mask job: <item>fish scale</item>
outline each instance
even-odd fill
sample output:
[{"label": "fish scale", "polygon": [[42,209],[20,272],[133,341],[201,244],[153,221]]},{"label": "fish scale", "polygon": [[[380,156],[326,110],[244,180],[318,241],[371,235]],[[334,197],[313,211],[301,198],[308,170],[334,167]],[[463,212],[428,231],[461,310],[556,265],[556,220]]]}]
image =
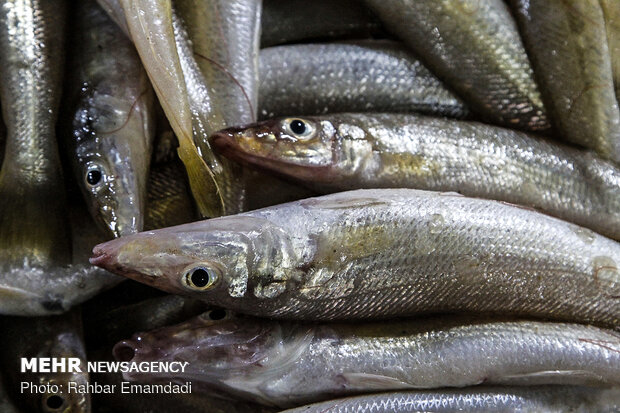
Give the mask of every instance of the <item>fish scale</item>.
[{"label": "fish scale", "polygon": [[[585,322],[616,327],[620,319],[620,304],[618,300],[620,247],[618,243],[574,225],[534,211],[499,202],[465,197],[456,194],[403,189],[376,189],[346,192],[284,204],[234,216],[188,224],[135,235],[99,245],[95,249],[91,263],[170,292],[188,295],[235,311],[276,318],[318,320],[382,318],[434,312],[505,313]],[[209,288],[195,288],[186,281],[191,268],[205,268],[217,278]]]},{"label": "fish scale", "polygon": [[[247,318],[238,318],[216,323],[200,316],[182,324],[136,335],[117,344],[113,351],[119,357],[131,350],[133,363],[160,359],[190,362],[182,378],[190,378],[204,386],[224,389],[232,394],[266,404],[285,407],[359,393],[416,389],[472,386],[480,383],[510,385],[582,384],[617,385],[620,366],[620,336],[612,331],[584,325],[512,320],[458,317],[441,317],[363,324],[302,324]],[[146,380],[145,374],[127,373],[124,377],[129,380]],[[150,380],[162,380],[165,374]],[[245,356],[251,354],[251,363]]]}]

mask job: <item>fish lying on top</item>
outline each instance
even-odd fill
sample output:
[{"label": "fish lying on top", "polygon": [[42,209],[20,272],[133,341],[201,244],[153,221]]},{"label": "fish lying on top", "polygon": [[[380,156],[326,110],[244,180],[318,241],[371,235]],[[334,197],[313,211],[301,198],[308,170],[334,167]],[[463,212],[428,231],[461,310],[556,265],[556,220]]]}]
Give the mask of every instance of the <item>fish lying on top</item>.
[{"label": "fish lying on top", "polygon": [[581,413],[611,413],[620,410],[620,388],[608,388],[549,385],[551,386],[531,386],[497,387],[477,386],[460,389],[418,390],[370,394],[326,401],[287,410],[280,413],[406,413],[423,412],[450,413],[466,411],[471,412],[491,412],[504,413],[508,412]]},{"label": "fish lying on top", "polygon": [[75,28],[70,49],[74,51],[68,85],[64,89],[71,95],[69,99],[70,110],[67,116],[72,120],[65,137],[77,182],[97,223],[110,234],[117,237],[143,230],[148,175],[152,146],[155,130],[154,95],[147,76],[133,45],[116,25],[97,4],[94,0],[85,0],[78,3],[74,9]]},{"label": "fish lying on top", "polygon": [[620,169],[595,155],[520,132],[475,122],[450,120],[411,114],[335,114],[316,117],[295,117],[270,120],[242,128],[233,128],[219,132],[212,137],[214,147],[231,159],[293,179],[321,192],[335,192],[351,189],[389,187],[404,187],[440,191],[457,191],[467,196],[494,199],[537,208],[549,214],[594,230],[609,237],[620,240]]},{"label": "fish lying on top", "polygon": [[490,122],[518,129],[548,132],[550,125],[531,66],[516,25],[509,8],[502,0],[365,0],[369,7],[376,12],[387,30],[394,33],[404,41],[432,71],[459,95],[471,109]]},{"label": "fish lying on top", "polygon": [[[5,317],[0,320],[0,330],[4,336],[0,356],[9,387],[15,400],[29,412],[57,412],[90,413],[91,409],[90,397],[89,393],[71,392],[67,389],[70,382],[79,387],[88,384],[89,376],[86,366],[86,352],[82,335],[82,321],[79,309],[71,312],[57,316],[29,318],[21,317]],[[62,359],[79,358],[81,372],[56,371],[58,372],[21,372],[21,357],[29,359],[34,358],[58,358]],[[22,382],[47,386],[48,383],[59,386],[59,393],[51,392],[51,388],[42,393],[28,390],[20,391]]]},{"label": "fish lying on top", "polygon": [[292,43],[310,39],[343,37],[350,38],[367,38],[380,31],[380,23],[359,0],[314,0],[310,3],[306,0],[264,0],[261,22],[261,47],[263,48],[279,44]]},{"label": "fish lying on top", "polygon": [[[185,372],[173,375],[178,381],[191,380],[195,388],[248,399],[269,405],[288,407],[358,393],[412,389],[473,386],[478,384],[529,385],[559,384],[620,385],[620,337],[613,331],[584,325],[514,320],[441,317],[376,323],[330,324],[305,324],[239,317],[215,321],[200,316],[181,324],[135,335],[130,339],[118,343],[113,350],[116,360],[133,362],[174,361],[188,362]],[[169,373],[143,374],[130,372],[123,375],[126,380],[154,381],[171,379]]]},{"label": "fish lying on top", "polygon": [[338,112],[415,112],[454,117],[465,117],[469,111],[463,102],[450,91],[417,59],[400,42],[368,40],[351,43],[308,44],[273,47],[261,50],[260,61],[259,112],[262,118],[293,115],[313,115]]},{"label": "fish lying on top", "polygon": [[381,318],[432,312],[487,312],[510,313],[615,326],[620,323],[620,244],[586,229],[534,211],[499,202],[461,196],[457,194],[403,189],[375,189],[351,191],[298,201],[236,215],[136,234],[107,242],[94,248],[91,263],[163,290],[202,299],[211,304],[242,313],[285,319],[311,319],[315,320]]},{"label": "fish lying on top", "polygon": [[541,89],[545,103],[560,135],[566,140],[595,150],[603,157],[620,163],[620,111],[614,90],[613,72],[603,11],[599,0],[566,1],[562,0],[512,0],[513,7]]}]

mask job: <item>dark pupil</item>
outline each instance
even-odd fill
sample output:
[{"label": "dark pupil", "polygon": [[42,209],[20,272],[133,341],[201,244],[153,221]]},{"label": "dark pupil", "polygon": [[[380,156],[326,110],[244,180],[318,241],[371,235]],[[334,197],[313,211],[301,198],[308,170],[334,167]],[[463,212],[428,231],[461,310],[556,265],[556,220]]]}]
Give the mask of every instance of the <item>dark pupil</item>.
[{"label": "dark pupil", "polygon": [[199,288],[202,287],[206,286],[209,282],[209,273],[204,269],[199,268],[199,269],[194,270],[194,271],[191,276],[191,280],[192,284]]},{"label": "dark pupil", "polygon": [[56,409],[60,408],[63,404],[64,402],[63,398],[57,395],[53,395],[49,397],[48,397],[46,401],[46,404],[48,408],[52,409]]},{"label": "dark pupil", "polygon": [[214,309],[216,310],[212,310],[209,314],[209,318],[216,321],[218,320],[222,320],[226,315],[226,311],[222,309]]},{"label": "dark pupil", "polygon": [[99,183],[102,177],[102,175],[100,171],[96,170],[91,170],[87,172],[87,178],[86,176],[87,182],[91,185],[95,185]]},{"label": "dark pupil", "polygon": [[306,130],[306,126],[304,122],[300,120],[293,120],[290,124],[291,131],[295,133],[296,134],[303,134]]}]

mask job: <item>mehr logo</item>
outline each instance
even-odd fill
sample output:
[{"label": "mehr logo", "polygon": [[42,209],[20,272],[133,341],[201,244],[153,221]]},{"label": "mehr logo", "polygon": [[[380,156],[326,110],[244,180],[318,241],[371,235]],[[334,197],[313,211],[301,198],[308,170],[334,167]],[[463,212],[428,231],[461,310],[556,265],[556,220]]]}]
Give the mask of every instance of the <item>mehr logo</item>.
[{"label": "mehr logo", "polygon": [[21,358],[21,372],[23,373],[27,372],[40,373],[53,373],[60,372],[81,373],[80,362],[80,358],[44,358]]}]

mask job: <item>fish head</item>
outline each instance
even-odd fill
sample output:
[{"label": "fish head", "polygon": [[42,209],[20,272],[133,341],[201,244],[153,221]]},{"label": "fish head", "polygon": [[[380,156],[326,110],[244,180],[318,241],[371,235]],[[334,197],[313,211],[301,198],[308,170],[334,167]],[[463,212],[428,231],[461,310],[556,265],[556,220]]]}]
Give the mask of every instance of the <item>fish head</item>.
[{"label": "fish head", "polygon": [[112,236],[117,237],[142,231],[146,199],[146,188],[149,163],[150,143],[143,135],[150,133],[133,112],[120,127],[111,121],[118,118],[108,113],[114,111],[114,102],[109,102],[95,114],[87,110],[78,112],[73,123],[75,150],[73,163],[77,181],[92,215],[100,228]]},{"label": "fish head", "polygon": [[[224,392],[264,402],[264,387],[276,382],[301,356],[307,349],[313,337],[314,330],[310,326],[285,323],[273,320],[248,318],[235,316],[221,320],[213,321],[206,313],[177,325],[162,328],[149,332],[136,334],[130,339],[121,341],[114,346],[113,353],[117,360],[137,363],[158,361],[187,363],[183,372],[173,374],[175,379],[182,381],[192,381],[193,385],[204,391]],[[173,375],[132,372],[122,375],[127,380],[138,380],[142,379],[168,381]]]},{"label": "fish head", "polygon": [[335,162],[336,153],[333,149],[337,140],[337,134],[336,129],[330,121],[312,117],[288,117],[269,120],[247,126],[228,128],[214,134],[210,138],[214,148],[225,156],[238,162],[282,175],[302,180],[310,180],[319,181],[330,179],[330,172]]},{"label": "fish head", "polygon": [[238,215],[213,219],[140,233],[112,240],[94,247],[91,263],[118,274],[175,294],[185,295],[200,299],[214,305],[238,310],[250,308],[263,298],[272,298],[284,292],[294,273],[294,259],[289,237],[282,229],[266,219],[243,215]]}]

